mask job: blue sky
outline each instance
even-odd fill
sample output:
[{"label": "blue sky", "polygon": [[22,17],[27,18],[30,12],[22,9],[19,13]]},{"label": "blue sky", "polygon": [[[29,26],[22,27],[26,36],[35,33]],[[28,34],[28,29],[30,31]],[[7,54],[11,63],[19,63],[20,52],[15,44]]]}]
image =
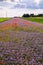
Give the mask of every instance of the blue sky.
[{"label": "blue sky", "polygon": [[12,8],[14,9],[15,8],[23,8],[36,9],[43,9],[43,0],[0,0],[0,8],[4,7],[3,8],[5,7],[13,9]]},{"label": "blue sky", "polygon": [[[43,0],[0,0],[0,16],[5,16],[6,15],[6,11],[7,11],[7,14],[9,16],[10,15],[10,16],[14,16],[17,13],[17,15],[16,16],[23,14],[23,13],[29,13],[30,14],[32,12],[32,13],[38,14],[38,13],[43,13]],[[39,11],[41,11],[39,12]],[[18,13],[17,12],[18,12]],[[10,14],[11,14],[11,15]]]}]

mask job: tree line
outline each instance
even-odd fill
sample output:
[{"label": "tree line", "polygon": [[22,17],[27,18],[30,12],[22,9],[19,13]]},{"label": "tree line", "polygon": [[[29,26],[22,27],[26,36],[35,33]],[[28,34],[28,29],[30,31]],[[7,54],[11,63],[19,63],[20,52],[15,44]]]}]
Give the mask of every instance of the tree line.
[{"label": "tree line", "polygon": [[33,15],[35,14],[29,14],[31,15],[27,14],[23,14],[22,18],[23,17],[43,17],[43,14]]}]

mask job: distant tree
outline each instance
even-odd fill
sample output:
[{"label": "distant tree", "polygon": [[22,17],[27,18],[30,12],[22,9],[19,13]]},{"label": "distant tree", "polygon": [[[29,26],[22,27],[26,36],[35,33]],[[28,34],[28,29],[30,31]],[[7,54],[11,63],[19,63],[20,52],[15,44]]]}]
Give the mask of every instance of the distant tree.
[{"label": "distant tree", "polygon": [[36,16],[40,17],[43,17],[43,14],[39,14]]},{"label": "distant tree", "polygon": [[30,17],[30,15],[28,14],[23,14],[22,18],[23,17]]},{"label": "distant tree", "polygon": [[30,17],[34,17],[35,15],[34,14],[30,14]]},{"label": "distant tree", "polygon": [[43,14],[33,15],[35,14],[29,14],[31,15],[27,14],[23,14],[22,18],[23,17],[43,17]]}]

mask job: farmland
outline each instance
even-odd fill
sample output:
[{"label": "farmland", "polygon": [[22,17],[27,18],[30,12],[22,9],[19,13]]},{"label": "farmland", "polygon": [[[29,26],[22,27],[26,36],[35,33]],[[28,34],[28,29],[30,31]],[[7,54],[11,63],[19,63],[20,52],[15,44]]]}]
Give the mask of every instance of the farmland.
[{"label": "farmland", "polygon": [[25,20],[22,18],[13,18],[9,20],[7,20],[4,22],[0,23],[0,65],[43,65],[43,24],[40,23],[40,24],[36,22],[33,22]]},{"label": "farmland", "polygon": [[11,18],[0,18],[0,23],[10,19]]},{"label": "farmland", "polygon": [[28,20],[29,20],[33,22],[43,23],[43,17],[32,17],[26,18],[26,17],[23,19]]}]

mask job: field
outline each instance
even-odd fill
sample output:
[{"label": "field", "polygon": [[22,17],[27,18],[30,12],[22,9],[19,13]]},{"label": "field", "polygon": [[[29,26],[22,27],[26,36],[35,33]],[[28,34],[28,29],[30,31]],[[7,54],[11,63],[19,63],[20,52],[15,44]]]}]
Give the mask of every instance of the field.
[{"label": "field", "polygon": [[11,18],[0,18],[0,23],[10,19]]},{"label": "field", "polygon": [[12,19],[4,21],[5,22],[0,23],[0,65],[43,65],[43,24],[35,22],[28,21],[23,19],[24,18],[12,18]]},{"label": "field", "polygon": [[25,20],[29,20],[33,22],[43,23],[43,17],[30,17],[28,18],[24,18]]}]

